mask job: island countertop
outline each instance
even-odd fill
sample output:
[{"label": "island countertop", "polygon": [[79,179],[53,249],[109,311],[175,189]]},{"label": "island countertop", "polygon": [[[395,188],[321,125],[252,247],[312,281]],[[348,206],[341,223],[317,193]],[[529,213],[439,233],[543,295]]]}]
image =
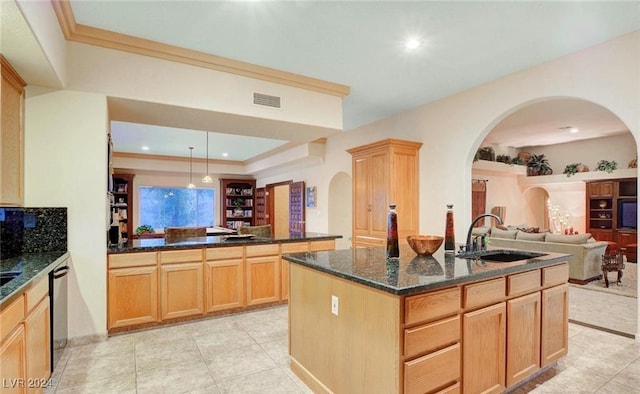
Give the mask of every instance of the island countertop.
[{"label": "island countertop", "polygon": [[293,263],[299,264],[328,274],[396,295],[409,295],[472,282],[557,264],[566,261],[570,256],[565,254],[549,253],[540,257],[510,262],[476,262],[470,259],[459,258],[441,248],[433,256],[419,256],[407,245],[401,245],[400,258],[394,261],[386,259],[386,249],[382,247],[348,249],[325,252],[284,254],[282,258]]},{"label": "island countertop", "polygon": [[193,237],[183,238],[173,241],[162,238],[155,238],[131,240],[121,247],[112,247],[107,249],[107,253],[111,254],[154,251],[171,250],[190,249],[202,247],[210,248],[219,247],[250,245],[265,244],[288,243],[310,241],[334,240],[343,237],[340,235],[336,235],[313,232],[305,232],[303,233],[291,233],[284,236],[276,236],[269,238],[256,237],[250,238],[232,235],[220,236]]}]

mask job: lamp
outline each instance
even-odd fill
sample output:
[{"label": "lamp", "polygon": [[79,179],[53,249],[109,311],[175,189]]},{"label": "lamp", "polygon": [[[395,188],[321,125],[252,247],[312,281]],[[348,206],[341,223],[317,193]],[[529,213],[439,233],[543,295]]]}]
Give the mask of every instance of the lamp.
[{"label": "lamp", "polygon": [[201,182],[204,183],[212,183],[213,181],[209,174],[208,169],[208,146],[209,148],[208,140],[208,136],[209,132],[207,130],[206,135],[206,175],[202,178]]},{"label": "lamp", "polygon": [[188,185],[187,186],[188,189],[192,189],[196,187],[195,186],[192,181],[192,159],[193,147],[189,147],[190,153],[190,181]]}]

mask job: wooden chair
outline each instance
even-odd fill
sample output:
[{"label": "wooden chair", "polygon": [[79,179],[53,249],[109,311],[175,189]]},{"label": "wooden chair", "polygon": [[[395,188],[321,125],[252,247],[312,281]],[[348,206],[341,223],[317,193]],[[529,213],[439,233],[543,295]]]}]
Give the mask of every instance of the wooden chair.
[{"label": "wooden chair", "polygon": [[625,267],[624,262],[624,256],[625,248],[619,248],[617,254],[606,254],[602,256],[602,264],[601,268],[607,289],[609,286],[608,272],[617,272],[617,277],[616,284],[622,285],[621,280],[623,276],[623,271]]},{"label": "wooden chair", "polygon": [[251,226],[241,226],[238,230],[238,234],[253,234],[258,237],[263,238],[272,238],[272,227],[269,223],[269,225]]},{"label": "wooden chair", "polygon": [[202,237],[206,236],[206,227],[165,227],[164,231],[166,239],[170,239],[173,240],[182,238],[195,237]]}]

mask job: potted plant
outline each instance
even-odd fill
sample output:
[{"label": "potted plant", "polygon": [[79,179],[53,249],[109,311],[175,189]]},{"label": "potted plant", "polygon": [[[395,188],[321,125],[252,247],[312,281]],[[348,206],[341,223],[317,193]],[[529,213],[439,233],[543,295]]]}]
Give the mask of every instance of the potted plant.
[{"label": "potted plant", "polygon": [[242,208],[242,207],[245,203],[245,201],[243,199],[237,198],[231,203],[235,206],[234,211],[234,216],[238,217],[243,216],[244,216],[244,212]]},{"label": "potted plant", "polygon": [[512,159],[511,158],[509,155],[497,155],[496,160],[497,162],[501,162],[506,164],[510,164]]},{"label": "potted plant", "polygon": [[617,164],[615,160],[610,161],[604,160],[600,160],[597,164],[596,171],[604,171],[608,173],[612,173],[613,171],[617,169]]},{"label": "potted plant", "polygon": [[151,234],[155,232],[153,227],[150,225],[142,225],[136,228],[136,234],[139,236],[145,234]]},{"label": "potted plant", "polygon": [[511,158],[511,164],[514,165],[525,165],[526,163],[524,159],[519,156],[518,156]]},{"label": "potted plant", "polygon": [[553,171],[548,162],[548,159],[546,159],[544,154],[537,155],[533,153],[527,162],[527,175],[533,176],[544,175],[552,175]]},{"label": "potted plant", "polygon": [[563,172],[563,174],[567,174],[567,178],[573,175],[578,172],[588,172],[589,168],[585,165],[581,163],[571,163],[566,166]]},{"label": "potted plant", "polygon": [[488,146],[486,147],[482,147],[478,149],[477,153],[478,155],[480,160],[495,161],[495,152],[493,148],[494,147]]}]

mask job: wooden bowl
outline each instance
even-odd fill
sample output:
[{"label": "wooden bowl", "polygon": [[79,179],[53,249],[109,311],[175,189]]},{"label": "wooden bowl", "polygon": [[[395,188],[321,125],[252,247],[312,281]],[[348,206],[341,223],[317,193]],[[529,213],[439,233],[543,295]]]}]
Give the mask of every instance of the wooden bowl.
[{"label": "wooden bowl", "polygon": [[409,245],[414,251],[417,255],[422,256],[429,256],[436,252],[442,244],[444,237],[440,236],[430,235],[411,235],[407,237],[407,239]]}]

